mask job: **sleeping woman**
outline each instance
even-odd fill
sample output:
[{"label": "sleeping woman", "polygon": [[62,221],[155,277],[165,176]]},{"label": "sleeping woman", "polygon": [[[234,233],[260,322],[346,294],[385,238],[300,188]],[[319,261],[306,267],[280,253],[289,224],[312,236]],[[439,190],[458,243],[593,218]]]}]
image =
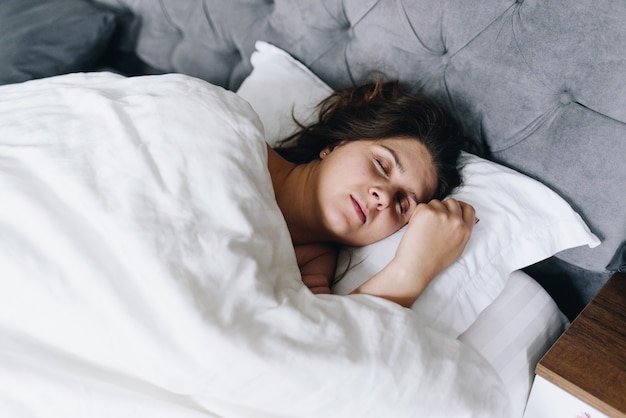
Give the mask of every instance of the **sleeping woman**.
[{"label": "sleeping woman", "polygon": [[433,278],[460,256],[470,236],[475,220],[475,210],[468,204],[451,198],[441,200],[461,182],[459,167],[460,151],[467,141],[457,121],[429,97],[403,92],[397,82],[379,82],[338,90],[320,104],[319,122],[299,131],[274,150],[268,147],[268,164],[277,202],[286,221],[294,246],[303,281],[314,293],[329,293],[337,262],[338,245],[363,246],[388,237],[405,225],[409,225],[393,259],[384,269],[353,291],[378,296],[407,307],[412,305]]}]

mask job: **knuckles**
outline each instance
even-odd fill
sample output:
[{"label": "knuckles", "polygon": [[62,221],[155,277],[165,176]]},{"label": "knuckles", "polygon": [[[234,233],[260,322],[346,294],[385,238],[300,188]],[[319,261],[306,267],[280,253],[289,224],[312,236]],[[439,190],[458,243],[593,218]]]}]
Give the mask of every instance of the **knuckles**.
[{"label": "knuckles", "polygon": [[424,222],[424,224],[438,226],[443,234],[446,230],[454,236],[458,236],[463,241],[468,241],[473,228],[475,211],[473,207],[469,204],[452,199],[448,199],[443,202],[436,200],[426,203],[418,205],[409,223],[415,223]]}]

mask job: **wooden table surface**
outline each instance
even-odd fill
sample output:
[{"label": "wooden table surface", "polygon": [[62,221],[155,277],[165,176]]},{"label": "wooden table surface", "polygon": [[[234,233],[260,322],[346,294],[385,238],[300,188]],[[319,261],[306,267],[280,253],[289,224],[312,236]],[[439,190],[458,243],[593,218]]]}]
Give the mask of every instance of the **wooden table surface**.
[{"label": "wooden table surface", "polygon": [[600,411],[612,417],[626,417],[626,272],[613,275],[597,295],[573,322],[567,330],[542,359],[537,367],[537,374],[579,398]]}]

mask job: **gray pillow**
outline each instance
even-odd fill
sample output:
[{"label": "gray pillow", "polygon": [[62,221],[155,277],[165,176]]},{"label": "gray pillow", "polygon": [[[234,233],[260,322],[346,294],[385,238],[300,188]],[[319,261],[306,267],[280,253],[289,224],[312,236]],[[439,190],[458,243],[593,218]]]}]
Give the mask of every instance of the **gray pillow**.
[{"label": "gray pillow", "polygon": [[89,70],[94,63],[104,54],[107,44],[115,30],[116,22],[115,14],[86,0],[0,0],[0,84],[14,83],[32,79],[72,72]]}]

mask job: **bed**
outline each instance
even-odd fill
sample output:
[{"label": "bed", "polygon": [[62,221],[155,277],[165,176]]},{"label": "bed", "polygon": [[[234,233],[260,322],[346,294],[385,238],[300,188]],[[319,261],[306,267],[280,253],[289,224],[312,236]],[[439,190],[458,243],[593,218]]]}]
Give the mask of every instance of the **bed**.
[{"label": "bed", "polygon": [[[537,361],[569,324],[554,297],[528,273],[546,260],[582,261],[567,270],[598,279],[621,267],[624,223],[617,210],[590,207],[567,187],[570,180],[534,173],[504,147],[489,155],[465,154],[464,185],[453,194],[475,205],[480,220],[462,257],[436,278],[410,310],[377,298],[345,294],[390,260],[402,232],[365,248],[342,248],[333,295],[313,295],[301,282],[288,231],[274,200],[266,164],[266,141],[272,144],[294,130],[294,120],[313,121],[315,104],[336,87],[354,82],[371,70],[381,70],[440,98],[462,117],[468,129],[496,150],[504,123],[490,120],[489,103],[470,96],[470,85],[455,78],[468,58],[448,51],[443,80],[426,71],[433,57],[424,55],[397,36],[388,20],[420,24],[457,23],[459,5],[445,3],[430,10],[421,2],[234,2],[228,5],[207,1],[168,2],[59,0],[48,2],[19,0],[0,4],[0,41],[8,52],[0,92],[0,254],[0,416],[155,416],[295,417],[300,416],[522,416]],[[602,159],[624,146],[619,114],[612,106],[598,132],[609,145]],[[522,17],[525,8],[509,5],[475,15],[475,22],[499,22],[500,37],[506,37],[505,17]],[[619,43],[626,35],[603,10],[618,16],[625,6],[608,2],[593,6]],[[580,174],[591,188],[600,180],[605,190],[615,185],[587,174],[581,164]],[[588,261],[599,255],[607,253],[610,268],[597,269]],[[390,48],[364,51],[382,33]],[[423,48],[435,41],[411,26]],[[535,142],[544,128],[538,124],[524,133]],[[450,33],[477,37],[464,25]],[[624,169],[611,173],[614,182],[624,181]],[[401,69],[413,53],[416,65]],[[58,19],[36,19],[55,13]],[[531,11],[546,5],[527,5]]]}]

